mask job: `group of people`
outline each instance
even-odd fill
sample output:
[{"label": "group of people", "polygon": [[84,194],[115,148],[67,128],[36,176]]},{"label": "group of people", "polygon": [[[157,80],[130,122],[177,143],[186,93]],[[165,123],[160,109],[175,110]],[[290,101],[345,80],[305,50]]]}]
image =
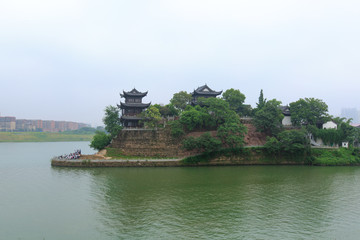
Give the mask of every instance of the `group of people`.
[{"label": "group of people", "polygon": [[57,158],[59,159],[68,159],[66,160],[75,159],[79,159],[81,155],[81,150],[79,149],[80,150],[75,150],[75,152],[73,153],[61,155]]}]

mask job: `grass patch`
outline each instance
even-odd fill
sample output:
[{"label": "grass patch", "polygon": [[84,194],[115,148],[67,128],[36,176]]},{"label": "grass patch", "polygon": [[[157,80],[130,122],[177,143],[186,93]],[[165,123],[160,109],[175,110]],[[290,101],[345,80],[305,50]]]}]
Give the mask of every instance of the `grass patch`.
[{"label": "grass patch", "polygon": [[360,164],[360,158],[359,149],[353,148],[345,149],[347,148],[340,148],[338,149],[312,149],[313,163],[313,165],[329,166],[350,165],[356,165]]},{"label": "grass patch", "polygon": [[94,135],[95,134],[89,133],[91,134],[77,134],[65,132],[63,133],[38,132],[37,132],[0,132],[0,142],[53,142],[76,141],[91,141]]}]

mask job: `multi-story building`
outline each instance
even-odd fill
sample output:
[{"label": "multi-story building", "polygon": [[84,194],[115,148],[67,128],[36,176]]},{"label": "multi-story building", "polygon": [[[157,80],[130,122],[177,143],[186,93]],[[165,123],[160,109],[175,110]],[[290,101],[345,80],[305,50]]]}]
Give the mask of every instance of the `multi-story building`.
[{"label": "multi-story building", "polygon": [[151,103],[142,103],[142,98],[146,96],[148,92],[144,92],[144,93],[137,91],[134,87],[134,89],[128,92],[123,91],[123,94],[120,94],[121,98],[125,98],[125,102],[121,102],[118,106],[121,110],[122,115],[120,119],[124,127],[142,127],[143,125],[141,122],[142,118],[143,119],[140,115],[145,109],[149,107]]},{"label": "multi-story building", "polygon": [[16,118],[14,117],[0,117],[0,131],[15,131],[16,125]]},{"label": "multi-story building", "polygon": [[68,131],[77,130],[84,127],[90,127],[90,124],[71,122],[64,121],[42,120],[17,119],[14,117],[0,117],[0,131],[32,131],[53,132]]}]

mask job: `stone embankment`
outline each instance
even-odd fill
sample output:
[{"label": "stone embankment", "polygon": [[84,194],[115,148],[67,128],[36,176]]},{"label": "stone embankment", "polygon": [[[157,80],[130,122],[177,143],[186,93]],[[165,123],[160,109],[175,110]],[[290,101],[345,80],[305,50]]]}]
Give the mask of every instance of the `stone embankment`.
[{"label": "stone embankment", "polygon": [[[198,154],[201,152],[189,151],[184,150],[181,143],[184,138],[174,138],[171,136],[170,129],[164,128],[166,129],[154,130],[142,129],[126,130],[122,130],[112,142],[109,147],[118,149],[124,156],[137,156],[161,158],[182,158]],[[244,138],[245,144],[247,146],[260,146],[266,143],[266,134],[257,132],[255,127],[252,124],[244,123],[248,130]],[[187,136],[199,137],[201,135],[205,132],[190,132]],[[216,131],[209,132],[214,136],[216,136]]]},{"label": "stone embankment", "polygon": [[150,159],[116,160],[97,159],[79,160],[59,160],[53,159],[51,163],[52,166],[61,167],[179,167],[210,166],[229,166],[252,165],[303,165],[305,162],[287,161],[267,161],[263,159],[256,158],[230,157],[220,156],[222,157],[215,158],[207,162],[189,163],[185,163],[180,160],[182,159]]},{"label": "stone embankment", "polygon": [[117,137],[113,139],[109,147],[114,148],[121,152],[125,156],[138,156],[145,157],[166,158],[170,158],[177,157],[182,158],[187,156],[194,155],[194,153],[188,152],[183,150],[181,144],[182,138],[174,138],[171,136],[170,129],[153,130],[147,129],[127,129],[120,132]]},{"label": "stone embankment", "polygon": [[181,160],[177,159],[160,159],[138,160],[108,160],[104,159],[70,160],[60,160],[54,159],[50,162],[52,166],[63,167],[173,167],[182,166]]},{"label": "stone embankment", "polygon": [[[184,138],[172,138],[169,128],[159,130],[139,129],[132,129],[122,130],[117,137],[113,139],[109,147],[115,149],[123,156],[137,156],[140,160],[115,160],[106,156],[106,152],[102,152],[92,155],[82,155],[79,160],[64,160],[52,159],[52,166],[83,167],[132,167],[145,166],[150,167],[185,166],[180,160],[186,157],[200,154],[200,152],[183,150],[181,142]],[[186,164],[186,166],[217,165],[233,165],[256,164],[265,164],[260,161],[256,161],[247,159],[238,159],[222,158],[220,159],[214,159],[209,162],[203,162],[195,164]],[[267,136],[262,133],[257,132],[254,126],[249,123],[244,123],[248,130],[244,140],[247,146],[260,146],[264,144]],[[197,137],[205,132],[192,132],[187,135]],[[209,132],[216,137],[216,131]]]}]

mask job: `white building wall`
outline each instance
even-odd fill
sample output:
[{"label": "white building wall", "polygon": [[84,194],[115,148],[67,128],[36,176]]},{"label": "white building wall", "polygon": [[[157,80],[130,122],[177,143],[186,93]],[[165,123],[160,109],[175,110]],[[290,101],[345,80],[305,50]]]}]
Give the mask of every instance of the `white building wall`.
[{"label": "white building wall", "polygon": [[291,126],[292,125],[291,120],[291,116],[284,116],[283,120],[282,121],[282,125],[287,126]]},{"label": "white building wall", "polygon": [[327,121],[329,122],[324,123],[322,128],[325,129],[337,129],[337,124],[336,123],[332,121]]}]

